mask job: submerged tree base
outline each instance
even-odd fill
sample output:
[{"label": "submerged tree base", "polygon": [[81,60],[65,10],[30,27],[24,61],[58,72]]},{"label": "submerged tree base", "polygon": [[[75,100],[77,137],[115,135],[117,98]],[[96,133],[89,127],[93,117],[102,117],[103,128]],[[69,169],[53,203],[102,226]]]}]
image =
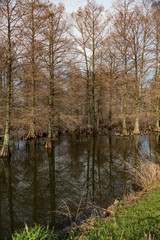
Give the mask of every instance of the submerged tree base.
[{"label": "submerged tree base", "polygon": [[156,127],[152,130],[155,132],[160,132],[160,127],[154,126]]},{"label": "submerged tree base", "polygon": [[34,131],[29,131],[29,132],[25,138],[24,139],[26,140],[37,139],[37,137]]},{"label": "submerged tree base", "polygon": [[5,158],[9,157],[10,154],[9,147],[8,145],[4,145],[1,150],[0,152],[0,156],[1,158]]},{"label": "submerged tree base", "polygon": [[140,133],[139,129],[137,129],[133,131],[133,135],[140,135]]},{"label": "submerged tree base", "polygon": [[127,131],[127,129],[123,129],[122,134],[124,136],[128,136],[129,135]]},{"label": "submerged tree base", "polygon": [[45,148],[48,149],[52,149],[54,145],[53,142],[53,140],[52,139],[48,139],[46,143],[45,144]]}]

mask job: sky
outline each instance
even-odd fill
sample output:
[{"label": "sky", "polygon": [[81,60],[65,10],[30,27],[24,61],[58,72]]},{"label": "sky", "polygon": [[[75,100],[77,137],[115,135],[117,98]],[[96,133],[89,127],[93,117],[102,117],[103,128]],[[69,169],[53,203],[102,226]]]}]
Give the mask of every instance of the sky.
[{"label": "sky", "polygon": [[[87,0],[52,0],[52,2],[56,4],[60,3],[60,2],[64,4],[67,12],[70,13],[77,10],[77,8],[86,4]],[[109,9],[111,7],[112,3],[115,0],[98,0],[96,1],[98,4],[102,4],[105,8],[105,9]]]}]

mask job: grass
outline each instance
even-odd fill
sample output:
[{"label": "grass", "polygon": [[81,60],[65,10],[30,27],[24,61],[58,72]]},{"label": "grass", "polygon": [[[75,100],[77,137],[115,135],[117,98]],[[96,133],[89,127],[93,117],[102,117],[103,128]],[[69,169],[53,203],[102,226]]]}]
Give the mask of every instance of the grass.
[{"label": "grass", "polygon": [[124,205],[117,206],[114,210],[113,216],[104,220],[100,219],[93,221],[92,220],[87,224],[83,226],[77,231],[72,231],[69,238],[76,240],[80,239],[95,240],[146,240],[151,240],[160,239],[160,168],[157,164],[150,162],[140,162],[135,166],[137,167],[129,166],[129,172],[132,177],[132,184],[136,185],[142,189],[146,189],[146,193],[133,194],[134,197],[128,198]]},{"label": "grass", "polygon": [[145,194],[142,199],[134,201],[134,205],[129,207],[123,206],[118,206],[115,212],[115,216],[110,220],[106,219],[104,220],[100,220],[93,222],[87,227],[82,227],[78,232],[72,231],[71,235],[71,239],[103,240],[111,239],[116,240],[133,240],[160,239],[160,190],[153,190]]},{"label": "grass", "polygon": [[20,233],[16,233],[12,236],[12,240],[58,240],[62,239],[61,237],[53,232],[53,230],[49,230],[48,228],[45,228],[41,226],[35,224],[35,226],[33,227],[28,227],[25,223],[25,227]]},{"label": "grass", "polygon": [[130,165],[128,165],[129,167],[129,172],[132,176],[132,182],[143,189],[156,183],[156,182],[160,182],[160,166],[157,164],[152,162],[146,161],[148,162],[144,162],[140,160],[139,160],[138,164],[134,167]]},{"label": "grass", "polygon": [[[78,204],[71,199],[65,199],[67,200],[61,199],[61,200],[60,204],[55,212],[60,215],[70,220],[70,226],[66,227],[68,228],[72,228],[78,226],[83,222],[86,222],[88,218],[92,217],[90,218],[98,217],[102,216],[105,209],[101,207],[95,205],[95,204],[87,202],[87,205],[84,198],[86,191],[86,183],[84,187],[81,195],[80,200]],[[69,231],[68,229],[67,232]]]}]

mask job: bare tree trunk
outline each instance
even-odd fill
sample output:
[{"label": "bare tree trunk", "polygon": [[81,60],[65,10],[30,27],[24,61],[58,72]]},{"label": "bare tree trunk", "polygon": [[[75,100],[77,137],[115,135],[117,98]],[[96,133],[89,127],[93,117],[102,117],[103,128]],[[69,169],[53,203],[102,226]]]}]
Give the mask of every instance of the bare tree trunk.
[{"label": "bare tree trunk", "polygon": [[54,41],[53,37],[54,33],[53,23],[54,21],[53,16],[52,14],[49,18],[49,27],[50,31],[49,42],[49,116],[48,133],[48,138],[46,143],[45,146],[46,149],[50,149],[53,148],[53,123],[54,113],[53,115],[54,108],[53,110],[54,104]]},{"label": "bare tree trunk", "polygon": [[92,114],[93,120],[93,131],[95,134],[96,130],[96,116],[95,101],[95,31],[94,18],[92,21],[92,31],[93,29],[92,35],[93,33],[92,40],[92,113],[93,115]]},{"label": "bare tree trunk", "polygon": [[83,48],[85,60],[86,69],[87,79],[87,125],[88,129],[90,129],[91,123],[91,111],[90,107],[91,109],[90,104],[90,89],[89,74],[88,60],[87,56],[85,42],[83,32],[82,30],[81,35],[82,33]]},{"label": "bare tree trunk", "polygon": [[54,75],[55,74],[51,73],[50,80],[50,88],[49,103],[49,117],[48,132],[48,137],[47,141],[45,145],[45,148],[51,148],[49,149],[53,148],[53,120],[54,116],[53,111],[53,107],[54,99],[53,101],[54,95]]},{"label": "bare tree trunk", "polygon": [[127,25],[127,19],[126,4],[126,0],[124,2],[124,11],[125,9],[124,16],[124,82],[125,80],[124,85],[124,91],[123,108],[123,128],[122,133],[123,135],[127,135],[126,119],[126,115],[127,101],[127,83],[128,79],[127,74],[128,71],[127,66],[127,31],[126,33]]},{"label": "bare tree trunk", "polygon": [[[159,83],[160,79],[160,74],[159,59],[159,25],[157,22],[156,31],[156,66],[155,79],[156,87],[158,91],[158,93],[156,97],[156,124],[155,131],[160,131],[160,126],[159,111],[159,107],[160,101],[159,96],[159,92],[160,88],[159,90],[160,81]],[[159,70],[159,74],[158,72]]]},{"label": "bare tree trunk", "polygon": [[35,5],[35,1],[33,1],[32,5],[31,22],[32,39],[31,40],[31,57],[32,77],[31,88],[32,93],[31,108],[31,114],[30,127],[29,132],[26,138],[27,139],[35,139],[37,138],[35,132],[35,26],[34,17]]},{"label": "bare tree trunk", "polygon": [[139,92],[138,87],[139,83],[138,74],[138,55],[135,37],[134,35],[134,58],[135,72],[136,88],[136,98],[135,109],[136,117],[134,129],[134,134],[138,134],[140,133],[139,130],[139,116],[138,118],[139,110]]},{"label": "bare tree trunk", "polygon": [[83,30],[81,34],[82,34],[83,46],[83,48],[85,60],[86,69],[86,73],[87,77],[86,75],[87,81],[87,128],[90,129],[91,125],[91,114],[90,99],[90,86],[89,77],[89,73],[88,60],[86,50],[85,42],[83,34]]},{"label": "bare tree trunk", "polygon": [[123,107],[123,128],[122,133],[123,135],[127,135],[126,119],[126,115],[127,101],[127,83],[128,79],[127,74],[127,46],[125,46],[125,71],[124,82],[125,80],[124,87],[124,92]]},{"label": "bare tree trunk", "polygon": [[12,72],[12,60],[11,51],[12,53],[11,44],[11,30],[10,15],[9,4],[7,1],[7,11],[8,29],[8,47],[7,52],[8,50],[7,59],[7,98],[6,111],[6,115],[5,132],[4,139],[2,148],[0,152],[0,157],[8,157],[9,155],[9,147],[10,129],[10,117],[11,99],[11,90]]},{"label": "bare tree trunk", "polygon": [[138,91],[136,101],[136,117],[134,129],[133,134],[140,134],[139,125],[139,114],[141,101],[142,95],[142,80],[143,76],[144,62],[144,57],[146,45],[147,28],[147,21],[145,21],[145,25],[143,41],[143,45],[141,57],[140,72],[140,74],[138,84]]}]

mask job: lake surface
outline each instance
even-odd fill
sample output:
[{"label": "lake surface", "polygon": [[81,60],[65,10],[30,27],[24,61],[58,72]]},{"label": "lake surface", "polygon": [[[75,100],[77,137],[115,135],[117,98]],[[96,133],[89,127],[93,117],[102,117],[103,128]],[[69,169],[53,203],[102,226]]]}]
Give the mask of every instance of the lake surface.
[{"label": "lake surface", "polygon": [[53,151],[46,151],[44,147],[45,138],[40,140],[27,142],[23,141],[15,142],[11,141],[11,155],[10,160],[0,160],[0,239],[10,239],[11,233],[24,227],[24,222],[31,226],[34,223],[39,223],[45,225],[55,226],[57,229],[61,229],[70,224],[70,220],[55,212],[57,209],[62,212],[65,212],[65,208],[60,208],[60,205],[66,203],[70,207],[70,211],[74,214],[77,209],[76,205],[82,200],[83,206],[93,203],[99,206],[106,208],[117,198],[123,196],[126,192],[130,190],[127,183],[128,179],[127,167],[127,163],[136,164],[141,159],[147,160],[159,163],[160,145],[160,136],[152,134],[148,136],[138,136],[125,138],[112,136],[101,136],[85,138],[82,136],[78,137],[74,136],[62,136],[56,141]]}]

